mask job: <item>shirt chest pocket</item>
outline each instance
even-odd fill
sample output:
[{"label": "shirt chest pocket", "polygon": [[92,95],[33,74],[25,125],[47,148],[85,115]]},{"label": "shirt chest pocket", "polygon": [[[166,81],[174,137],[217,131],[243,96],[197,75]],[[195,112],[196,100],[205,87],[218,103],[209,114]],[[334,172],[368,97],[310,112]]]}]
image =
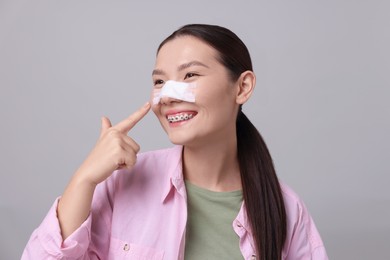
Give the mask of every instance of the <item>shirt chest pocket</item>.
[{"label": "shirt chest pocket", "polygon": [[131,243],[124,241],[111,237],[109,253],[108,259],[112,259],[119,260],[123,259],[140,260],[162,260],[164,255],[164,251],[151,248]]}]

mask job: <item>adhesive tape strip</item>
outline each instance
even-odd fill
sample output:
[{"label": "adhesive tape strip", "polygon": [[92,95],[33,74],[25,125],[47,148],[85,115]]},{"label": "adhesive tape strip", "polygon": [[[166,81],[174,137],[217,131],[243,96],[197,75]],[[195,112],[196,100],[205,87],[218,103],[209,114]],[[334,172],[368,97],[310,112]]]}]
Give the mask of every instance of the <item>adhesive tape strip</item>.
[{"label": "adhesive tape strip", "polygon": [[154,90],[153,105],[158,104],[163,97],[167,97],[188,102],[195,102],[195,93],[194,95],[193,90],[195,87],[195,83],[191,83],[179,82],[171,80],[167,80],[161,89],[158,89]]}]

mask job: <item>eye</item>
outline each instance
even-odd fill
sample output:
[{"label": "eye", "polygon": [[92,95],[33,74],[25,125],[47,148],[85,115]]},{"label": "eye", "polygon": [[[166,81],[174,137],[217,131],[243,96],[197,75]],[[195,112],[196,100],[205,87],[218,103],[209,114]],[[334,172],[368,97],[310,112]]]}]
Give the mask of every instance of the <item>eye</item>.
[{"label": "eye", "polygon": [[154,81],[154,86],[158,86],[159,85],[164,84],[164,81],[160,79],[158,79]]},{"label": "eye", "polygon": [[198,74],[194,73],[188,73],[186,74],[184,79],[192,78],[193,77],[198,76]]}]

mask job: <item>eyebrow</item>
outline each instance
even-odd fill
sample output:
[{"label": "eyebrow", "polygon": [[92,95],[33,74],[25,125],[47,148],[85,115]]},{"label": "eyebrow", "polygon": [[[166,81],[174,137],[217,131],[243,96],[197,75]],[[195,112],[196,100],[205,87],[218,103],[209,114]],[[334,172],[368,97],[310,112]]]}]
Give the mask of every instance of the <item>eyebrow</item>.
[{"label": "eyebrow", "polygon": [[[209,68],[209,66],[205,65],[205,64],[195,60],[194,61],[190,61],[190,62],[179,65],[177,70],[180,71],[181,71],[193,66],[202,66],[206,68]],[[163,70],[159,69],[154,69],[152,73],[152,75],[163,75],[166,73]]]}]

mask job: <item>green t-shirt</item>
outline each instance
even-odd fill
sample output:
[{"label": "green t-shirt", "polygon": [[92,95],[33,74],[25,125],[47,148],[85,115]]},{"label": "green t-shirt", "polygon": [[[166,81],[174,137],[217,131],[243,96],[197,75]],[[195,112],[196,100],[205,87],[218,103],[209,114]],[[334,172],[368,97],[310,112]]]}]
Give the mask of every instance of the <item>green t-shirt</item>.
[{"label": "green t-shirt", "polygon": [[214,260],[223,259],[243,259],[239,246],[239,237],[233,229],[232,224],[240,209],[242,202],[242,190],[227,192],[216,192],[204,189],[194,185],[186,181],[188,208],[188,217],[186,231],[186,236],[185,259],[188,260],[200,259],[205,260],[210,259]]}]

